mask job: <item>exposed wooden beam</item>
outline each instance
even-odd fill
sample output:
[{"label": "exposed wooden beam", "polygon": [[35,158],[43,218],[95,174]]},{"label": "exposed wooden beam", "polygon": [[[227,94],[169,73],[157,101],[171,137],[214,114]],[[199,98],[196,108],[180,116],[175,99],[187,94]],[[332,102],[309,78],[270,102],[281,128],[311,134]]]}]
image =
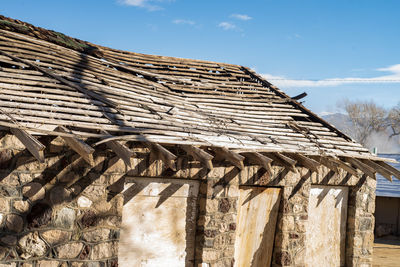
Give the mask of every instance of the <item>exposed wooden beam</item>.
[{"label": "exposed wooden beam", "polygon": [[174,171],[176,171],[177,170],[175,161],[177,157],[177,156],[172,153],[168,150],[162,146],[156,143],[150,143],[146,142],[144,143],[148,148],[149,146],[151,157],[160,160],[169,168]]},{"label": "exposed wooden beam", "polygon": [[203,164],[209,169],[213,169],[212,159],[214,158],[213,156],[202,149],[191,145],[180,145],[179,147],[183,149],[186,153],[190,155],[195,159],[199,161]]},{"label": "exposed wooden beam", "polygon": [[245,157],[241,155],[226,148],[222,147],[213,147],[213,149],[219,156],[221,158],[230,162],[235,166],[241,170],[245,169],[244,168],[244,164],[243,162],[245,158]]},{"label": "exposed wooden beam", "polygon": [[392,173],[396,178],[400,180],[400,171],[385,162],[381,161],[376,161],[374,162],[383,167]]},{"label": "exposed wooden beam", "polygon": [[365,174],[372,178],[376,178],[375,173],[376,175],[376,170],[369,166],[363,163],[359,160],[355,158],[345,157],[343,157],[343,160],[351,164],[356,167],[360,170]]},{"label": "exposed wooden beam", "polygon": [[297,161],[286,156],[278,152],[272,152],[274,153],[269,153],[268,156],[272,158],[274,160],[278,162],[282,165],[286,167],[295,173],[299,173],[298,172],[295,165],[296,165]]},{"label": "exposed wooden beam", "polygon": [[336,173],[340,172],[339,171],[338,166],[338,164],[330,159],[323,156],[313,156],[313,157],[315,160],[316,161],[323,165],[332,171]]},{"label": "exposed wooden beam", "polygon": [[360,175],[356,169],[342,161],[342,160],[336,158],[330,157],[329,156],[329,160],[336,163],[340,168],[353,175],[359,177],[359,175]]},{"label": "exposed wooden beam", "polygon": [[44,155],[44,151],[46,147],[30,134],[27,132],[23,130],[15,128],[10,128],[11,133],[13,133],[24,145],[27,149],[39,162],[44,163],[45,159]]},{"label": "exposed wooden beam", "polygon": [[[62,137],[70,148],[72,149],[82,157],[86,162],[92,166],[94,166],[94,163],[93,154],[96,150],[81,140],[78,139],[73,137],[68,137],[62,136]],[[57,130],[64,133],[71,133],[71,131],[65,127],[63,126],[59,126],[58,125]]]},{"label": "exposed wooden beam", "polygon": [[[109,147],[117,156],[123,160],[126,165],[130,169],[132,168],[130,159],[136,154],[127,147],[120,142],[118,141],[112,140],[107,142],[106,143],[107,147]],[[103,130],[104,131],[100,131],[104,134],[109,134],[108,132]]]},{"label": "exposed wooden beam", "polygon": [[392,173],[384,167],[376,163],[375,162],[368,159],[362,159],[360,161],[374,169],[379,173],[385,178],[389,181],[392,182]]},{"label": "exposed wooden beam", "polygon": [[295,160],[300,164],[305,167],[314,172],[318,172],[318,168],[320,165],[320,163],[308,157],[298,153],[287,154],[287,152],[285,155]]},{"label": "exposed wooden beam", "polygon": [[274,160],[260,153],[256,152],[242,152],[241,155],[245,156],[250,162],[258,165],[263,167],[268,173],[271,177],[272,175],[272,170],[271,163]]}]

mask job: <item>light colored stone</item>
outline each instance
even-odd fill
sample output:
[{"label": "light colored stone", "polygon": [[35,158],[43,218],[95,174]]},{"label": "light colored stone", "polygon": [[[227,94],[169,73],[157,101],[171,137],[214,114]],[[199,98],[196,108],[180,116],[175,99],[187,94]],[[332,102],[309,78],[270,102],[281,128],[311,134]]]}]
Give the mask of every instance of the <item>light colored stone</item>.
[{"label": "light colored stone", "polygon": [[47,251],[47,247],[44,241],[40,239],[40,238],[37,232],[32,232],[34,233],[29,233],[22,237],[18,242],[18,250],[20,253],[21,258],[26,259],[33,257],[40,257],[45,255]]},{"label": "light colored stone", "polygon": [[58,227],[65,228],[69,229],[73,227],[76,218],[76,214],[74,210],[66,207],[63,208],[57,212],[56,218],[54,224]]},{"label": "light colored stone", "polygon": [[25,263],[21,263],[23,264],[19,266],[21,267],[33,267],[33,263],[24,262]]},{"label": "light colored stone", "polygon": [[0,267],[16,267],[17,265],[17,263],[16,262],[12,262],[10,263],[0,263]]},{"label": "light colored stone", "polygon": [[5,258],[9,251],[10,250],[5,247],[0,246],[0,261],[4,258]]},{"label": "light colored stone", "polygon": [[5,198],[0,198],[0,212],[4,212],[5,213],[9,211],[9,201]]},{"label": "light colored stone", "polygon": [[47,241],[50,245],[54,245],[59,243],[67,241],[70,239],[71,233],[66,231],[58,230],[50,230],[42,233],[41,234],[41,235],[45,241]]},{"label": "light colored stone", "polygon": [[28,211],[30,207],[29,203],[26,201],[20,200],[18,200],[14,202],[13,205],[14,208],[17,212],[24,213]]},{"label": "light colored stone", "polygon": [[107,242],[109,243],[101,243],[94,246],[93,247],[91,257],[91,259],[96,260],[105,259],[117,256],[117,243],[111,242]]},{"label": "light colored stone", "polygon": [[66,244],[56,247],[56,251],[58,255],[59,258],[74,258],[78,257],[83,247],[83,244],[79,242],[73,242],[75,243],[70,243]]},{"label": "light colored stone", "polygon": [[45,196],[45,190],[41,184],[36,182],[33,182],[29,183],[22,188],[22,192],[23,196],[27,198],[33,202],[43,199]]},{"label": "light colored stone", "polygon": [[99,229],[92,231],[83,233],[83,238],[85,241],[92,242],[102,241],[107,240],[110,234],[110,230],[108,229]]},{"label": "light colored stone", "polygon": [[22,217],[18,215],[12,214],[8,214],[6,220],[6,225],[7,229],[8,229],[15,232],[21,232],[23,229],[23,222],[24,224]]},{"label": "light colored stone", "polygon": [[99,201],[94,204],[94,208],[100,213],[105,213],[109,211],[112,207],[112,204],[111,203],[106,201],[107,200],[103,200]]},{"label": "light colored stone", "polygon": [[0,225],[3,223],[5,216],[4,214],[0,213]]},{"label": "light colored stone", "polygon": [[92,201],[86,197],[84,196],[80,196],[77,201],[78,206],[82,208],[87,208],[91,207],[92,203]]},{"label": "light colored stone", "polygon": [[72,262],[71,265],[71,267],[81,267],[85,264],[82,262]]},{"label": "light colored stone", "polygon": [[16,245],[17,241],[17,240],[16,236],[11,235],[8,235],[1,237],[0,241],[7,245],[12,246]]},{"label": "light colored stone", "polygon": [[50,260],[42,260],[44,261],[39,261],[37,262],[36,267],[57,267],[59,264],[59,262]]}]

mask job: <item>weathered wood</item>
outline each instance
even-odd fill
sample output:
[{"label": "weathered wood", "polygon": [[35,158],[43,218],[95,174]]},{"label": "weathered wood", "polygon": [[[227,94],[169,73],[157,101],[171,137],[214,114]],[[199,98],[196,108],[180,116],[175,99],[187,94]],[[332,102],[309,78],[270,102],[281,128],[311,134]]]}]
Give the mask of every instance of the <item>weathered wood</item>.
[{"label": "weathered wood", "polygon": [[310,158],[299,153],[285,153],[285,155],[297,161],[297,163],[298,163],[314,172],[318,172],[318,169],[320,165],[320,163]]},{"label": "weathered wood", "polygon": [[267,171],[270,176],[272,176],[272,171],[271,163],[274,160],[260,153],[256,152],[242,152],[241,155],[245,156],[249,161],[263,167]]},{"label": "weathered wood", "polygon": [[11,133],[13,133],[24,145],[27,149],[39,162],[44,163],[45,159],[44,154],[45,147],[43,144],[30,134],[23,130],[15,128],[10,128]]},{"label": "weathered wood", "polygon": [[[131,161],[131,157],[135,156],[135,153],[132,151],[127,147],[119,142],[119,141],[118,141],[113,140],[106,142],[106,144],[117,156],[123,160],[126,166],[130,169],[132,168]],[[102,133],[106,135],[111,135],[106,131],[101,131]]]},{"label": "weathered wood", "polygon": [[378,164],[373,161],[366,159],[360,159],[361,162],[369,166],[374,169],[379,173],[385,178],[389,181],[392,182],[392,173],[385,167]]},{"label": "weathered wood", "polygon": [[219,157],[230,162],[235,166],[241,170],[245,169],[244,168],[244,164],[243,162],[245,158],[245,157],[224,147],[214,147],[213,149],[218,155],[219,153]]},{"label": "weathered wood", "polygon": [[342,157],[343,160],[351,164],[356,167],[360,170],[365,174],[372,178],[376,178],[375,173],[376,175],[376,170],[369,166],[363,163],[359,160],[354,158],[344,157]]},{"label": "weathered wood", "polygon": [[381,161],[376,161],[374,162],[383,167],[392,173],[396,178],[400,180],[400,171],[385,162]]},{"label": "weathered wood", "polygon": [[[93,154],[96,150],[81,140],[71,137],[62,136],[62,137],[70,148],[72,149],[82,157],[86,162],[92,166],[94,166],[94,163]],[[64,133],[70,133],[69,129],[63,126],[58,126],[57,130]]]},{"label": "weathered wood", "polygon": [[329,158],[321,156],[312,156],[313,159],[326,167],[332,171],[336,173],[339,173],[338,166],[339,168],[338,164]]},{"label": "weathered wood", "polygon": [[175,159],[178,157],[162,146],[156,143],[152,143],[144,142],[144,143],[150,150],[150,156],[154,159],[160,160],[169,168],[174,171],[177,171]]},{"label": "weathered wood", "polygon": [[359,176],[360,175],[358,171],[354,168],[337,158],[331,157],[329,157],[329,159],[337,164],[338,164],[338,166],[347,172],[355,176]]},{"label": "weathered wood", "polygon": [[275,153],[268,153],[269,157],[278,162],[282,165],[290,170],[295,173],[299,173],[298,172],[295,165],[296,165],[297,161],[286,156],[281,153],[277,152],[273,152]]},{"label": "weathered wood", "polygon": [[180,145],[179,147],[183,149],[184,151],[190,155],[195,159],[199,161],[205,165],[209,170],[213,169],[212,159],[214,158],[213,156],[202,149],[195,146],[185,145]]}]

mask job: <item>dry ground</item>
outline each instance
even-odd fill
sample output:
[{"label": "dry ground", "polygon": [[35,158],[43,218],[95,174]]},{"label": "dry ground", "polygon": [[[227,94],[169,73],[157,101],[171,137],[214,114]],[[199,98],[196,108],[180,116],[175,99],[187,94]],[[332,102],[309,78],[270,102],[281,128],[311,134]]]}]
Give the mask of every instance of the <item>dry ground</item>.
[{"label": "dry ground", "polygon": [[388,236],[390,237],[379,238],[375,239],[373,254],[373,266],[378,267],[384,267],[382,266],[389,267],[400,266],[400,237]]}]

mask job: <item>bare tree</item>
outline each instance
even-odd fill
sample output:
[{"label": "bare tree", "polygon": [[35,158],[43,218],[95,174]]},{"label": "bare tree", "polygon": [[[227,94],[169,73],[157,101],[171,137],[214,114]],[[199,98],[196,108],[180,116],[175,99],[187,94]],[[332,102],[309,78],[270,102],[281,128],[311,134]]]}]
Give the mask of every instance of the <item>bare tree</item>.
[{"label": "bare tree", "polygon": [[392,134],[391,132],[390,137],[391,138],[395,136],[400,135],[400,104],[398,104],[398,105],[394,107],[389,111],[388,116],[388,123],[392,130]]},{"label": "bare tree", "polygon": [[[346,100],[343,102],[343,106],[347,113],[353,125],[353,131],[354,131],[351,135],[359,142],[365,146],[367,143],[368,137],[374,132],[378,132],[383,131],[389,126],[387,118],[388,112],[382,107],[377,105],[375,102],[371,101],[366,102],[360,101],[352,101]],[[400,120],[400,112],[398,117]]]}]

